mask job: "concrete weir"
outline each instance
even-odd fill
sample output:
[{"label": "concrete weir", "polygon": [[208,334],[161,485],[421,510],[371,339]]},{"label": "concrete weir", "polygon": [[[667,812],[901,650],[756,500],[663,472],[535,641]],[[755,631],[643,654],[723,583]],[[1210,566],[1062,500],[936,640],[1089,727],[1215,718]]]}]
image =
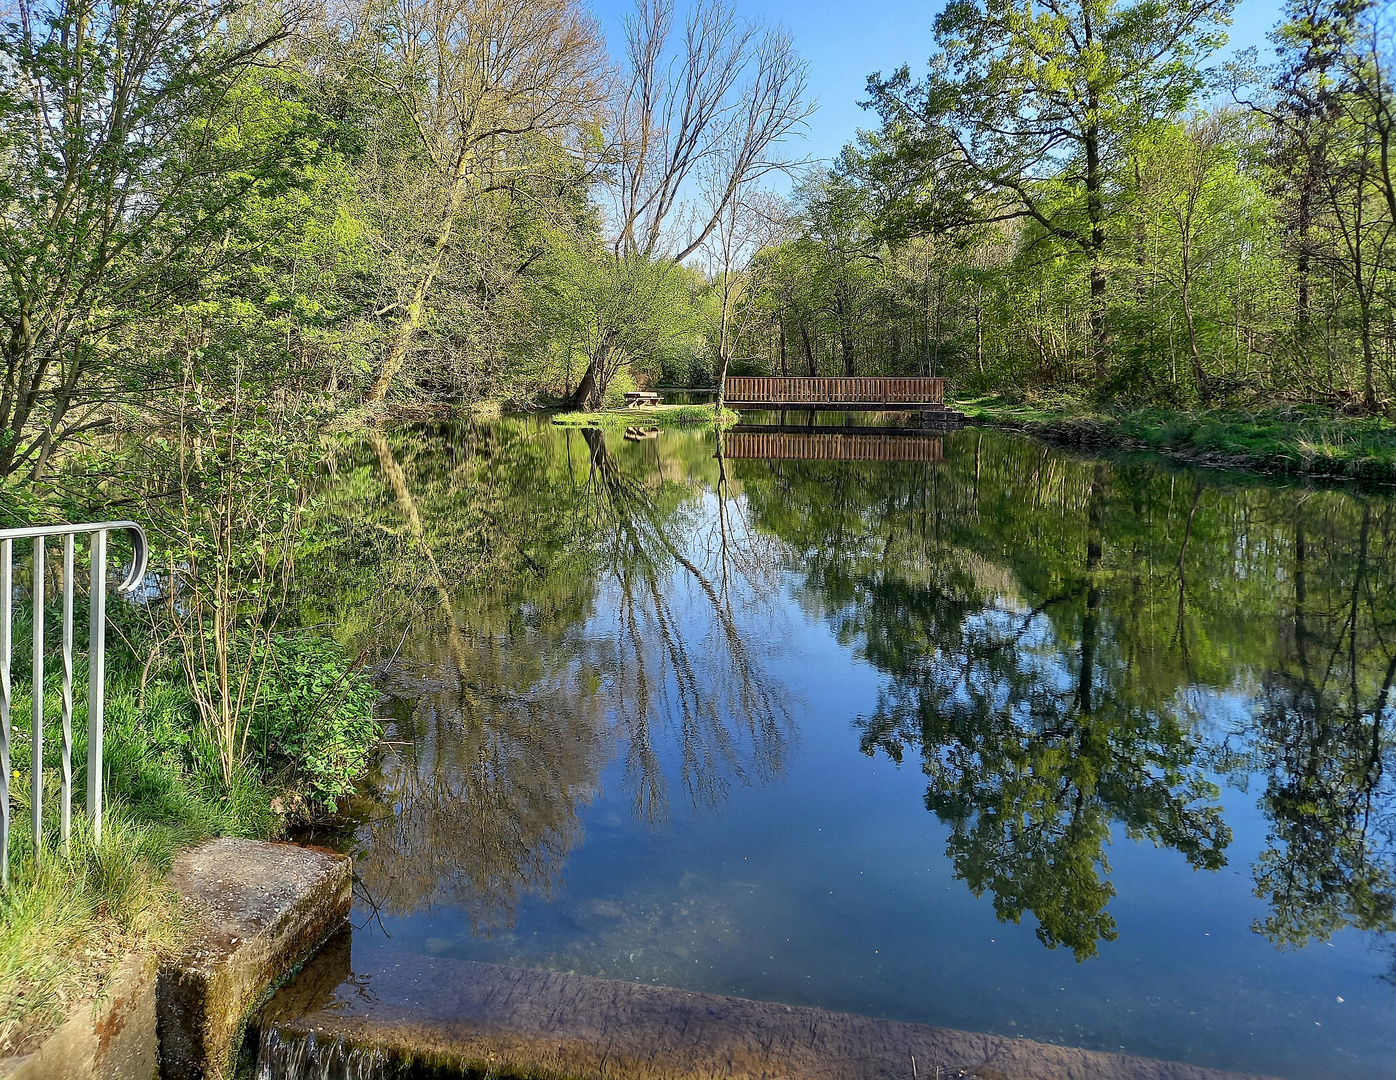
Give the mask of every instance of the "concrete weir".
[{"label": "concrete weir", "polygon": [[160,960],[146,953],[126,958],[100,999],[82,1004],[33,1053],[0,1061],[0,1080],[187,1080],[224,1080],[231,1075],[245,1024],[276,986],[346,921],[351,901],[352,864],[346,857],[284,844],[219,838],[182,853],[175,862],[170,882],[193,911],[197,927],[183,952]]},{"label": "concrete weir", "polygon": [[290,845],[221,838],[181,854],[173,868],[170,882],[200,915],[200,927],[193,941],[179,954],[161,965],[156,996],[162,1080],[221,1080],[230,1075],[248,1016],[284,978],[347,920],[351,903],[352,865],[346,856]]},{"label": "concrete weir", "polygon": [[1242,1080],[1241,1075],[1181,1064],[763,1002],[557,973],[367,949],[350,967],[349,934],[337,935],[263,1010],[262,1054],[280,1061],[266,1072],[279,1080],[302,1080],[324,1074],[388,1077],[452,1075],[595,1080],[899,1080],[910,1078],[1001,1080]]}]

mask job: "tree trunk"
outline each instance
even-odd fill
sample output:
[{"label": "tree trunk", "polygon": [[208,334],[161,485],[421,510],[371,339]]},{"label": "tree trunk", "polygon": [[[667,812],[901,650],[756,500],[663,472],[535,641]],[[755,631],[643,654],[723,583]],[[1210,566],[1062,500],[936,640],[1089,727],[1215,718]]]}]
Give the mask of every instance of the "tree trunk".
[{"label": "tree trunk", "polygon": [[372,406],[381,404],[405,361],[413,337],[420,324],[426,298],[439,267],[452,230],[454,212],[444,222],[426,269],[418,281],[406,312],[400,321],[376,378],[366,398],[366,403]]},{"label": "tree trunk", "polygon": [[1360,320],[1363,356],[1363,401],[1365,409],[1370,412],[1375,410],[1376,404],[1374,385],[1374,353],[1370,296],[1363,297],[1363,290],[1359,287]]},{"label": "tree trunk", "polygon": [[1297,252],[1296,257],[1297,292],[1296,297],[1296,323],[1302,341],[1307,339],[1311,319],[1310,304],[1310,263],[1309,236],[1312,210],[1311,167],[1301,179],[1295,226]]},{"label": "tree trunk", "polygon": [[586,369],[574,392],[564,403],[565,408],[576,411],[591,411],[599,405],[604,389],[598,376],[599,360],[596,356],[589,360]]},{"label": "tree trunk", "polygon": [[817,364],[813,350],[807,325],[802,321],[800,325],[800,332],[809,375],[813,377],[818,375]]},{"label": "tree trunk", "polygon": [[[1090,233],[1087,251],[1089,257],[1090,317],[1095,380],[1098,387],[1103,387],[1108,375],[1108,348],[1106,314],[1106,279],[1102,261],[1105,245],[1105,214],[1102,196],[1104,173],[1101,157],[1100,132],[1097,122],[1091,121],[1084,129],[1084,146],[1086,162],[1085,188]],[[1086,106],[1089,116],[1098,116],[1099,105],[1098,96],[1094,88],[1088,88]],[[1088,16],[1084,27],[1086,44],[1089,48],[1093,40],[1093,27]]]},{"label": "tree trunk", "polygon": [[983,375],[984,369],[983,332],[982,333],[983,313],[982,306],[976,306],[975,311],[976,355],[976,362],[979,373]]},{"label": "tree trunk", "polygon": [[1190,237],[1185,232],[1182,256],[1182,264],[1181,299],[1189,342],[1190,355],[1199,399],[1205,406],[1209,399],[1208,381],[1202,361],[1190,299],[1191,269],[1189,251]]},{"label": "tree trunk", "polygon": [[470,157],[463,149],[457,158],[448,200],[430,256],[413,292],[413,297],[399,323],[391,344],[365,401],[372,407],[381,404],[405,361],[412,338],[419,327],[429,291],[441,264],[452,233],[454,222],[464,200],[466,173]]}]

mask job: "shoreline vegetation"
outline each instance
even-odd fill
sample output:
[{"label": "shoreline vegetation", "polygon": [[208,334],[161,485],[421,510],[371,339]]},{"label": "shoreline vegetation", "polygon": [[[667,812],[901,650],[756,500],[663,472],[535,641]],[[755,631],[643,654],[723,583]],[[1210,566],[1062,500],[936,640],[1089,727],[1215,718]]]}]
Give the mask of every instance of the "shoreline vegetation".
[{"label": "shoreline vegetation", "polygon": [[[164,879],[180,850],[214,836],[279,839],[293,826],[326,820],[365,774],[380,731],[372,709],[378,692],[339,646],[302,628],[265,642],[264,690],[240,717],[246,750],[225,776],[218,733],[201,719],[197,702],[209,689],[190,685],[178,659],[149,639],[141,621],[149,609],[113,602],[108,609],[109,641],[105,719],[105,808],[101,843],[94,842],[81,795],[86,786],[87,672],[81,655],[74,674],[73,763],[74,815],[70,849],[62,850],[57,795],[60,779],[56,748],[46,744],[44,838],[37,861],[29,828],[31,799],[27,779],[11,786],[10,882],[0,892],[0,1058],[31,1052],[76,1009],[101,996],[122,959],[134,952],[176,949],[192,928]],[[30,672],[18,661],[13,669],[13,754],[16,776],[30,757],[32,702]],[[33,627],[26,611],[16,617],[15,640],[28,640]],[[58,697],[50,668],[46,697]],[[55,621],[61,613],[50,605],[46,617]]]},{"label": "shoreline vegetation", "polygon": [[[0,896],[0,1054],[28,1042],[92,985],[106,950],[165,933],[160,877],[175,847],[206,834],[270,835],[329,812],[363,775],[376,736],[373,687],[352,649],[366,629],[345,619],[350,595],[449,611],[455,583],[488,579],[503,549],[530,566],[524,517],[491,534],[499,490],[463,466],[442,483],[469,493],[472,529],[437,540],[430,497],[409,489],[381,421],[409,424],[425,455],[466,462],[475,432],[444,442],[432,421],[561,403],[558,426],[647,429],[714,424],[711,405],[611,410],[633,386],[723,385],[728,373],[869,376],[938,370],[967,398],[966,415],[1078,447],[1151,449],[1196,462],[1379,483],[1396,476],[1396,227],[1396,159],[1389,154],[1396,87],[1396,9],[1377,0],[1283,7],[1269,66],[1227,64],[1221,51],[1236,0],[1108,0],[1059,12],[954,0],[936,17],[924,70],[903,64],[867,82],[875,124],[821,165],[792,141],[809,125],[817,87],[789,32],[727,0],[639,1],[620,40],[606,41],[586,0],[404,1],[400,19],[358,0],[343,10],[246,0],[99,5],[53,0],[39,17],[0,21],[0,329],[7,374],[0,400],[0,520],[10,524],[138,519],[150,534],[152,571],[140,603],[109,610],[113,715],[109,744],[112,764],[110,840],[33,873],[16,826],[13,885]],[[363,443],[390,492],[344,486],[336,517],[321,506],[326,474],[359,467],[339,441]],[[12,821],[25,820],[28,755],[17,695]],[[356,581],[345,567],[380,544],[396,577]],[[378,525],[353,553],[337,548],[351,523]],[[496,78],[478,77],[479,56],[507,57]],[[36,590],[21,542],[14,584]],[[1063,100],[1096,103],[1044,127]]]},{"label": "shoreline vegetation", "polygon": [[631,427],[690,428],[712,425],[726,428],[740,421],[740,414],[729,408],[724,408],[720,416],[716,416],[713,405],[699,404],[662,404],[635,408],[611,408],[592,411],[565,411],[552,414],[551,421],[556,426],[617,430]]},{"label": "shoreline vegetation", "polygon": [[1348,482],[1375,486],[1396,484],[1396,422],[1381,416],[1352,416],[1319,407],[1288,406],[1249,410],[1235,409],[1187,410],[1156,408],[1125,411],[1096,408],[1073,399],[1059,397],[1015,402],[996,397],[962,398],[954,406],[965,413],[967,421],[1020,431],[1056,445],[1084,450],[1152,452],[1186,464],[1245,470],[1265,475]]}]

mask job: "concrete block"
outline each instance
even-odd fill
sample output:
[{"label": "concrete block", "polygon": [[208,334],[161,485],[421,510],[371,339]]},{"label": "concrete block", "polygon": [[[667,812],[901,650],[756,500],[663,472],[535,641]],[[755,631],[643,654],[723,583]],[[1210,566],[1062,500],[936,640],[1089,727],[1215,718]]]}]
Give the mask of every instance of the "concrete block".
[{"label": "concrete block", "polygon": [[156,1005],[163,1080],[228,1080],[247,1020],[280,982],[293,972],[329,935],[346,923],[351,903],[352,865],[346,856],[291,845],[222,838],[208,842],[179,855],[172,870],[170,883],[196,911],[200,925],[190,945],[160,965]]},{"label": "concrete block", "polygon": [[5,1080],[155,1080],[159,1064],[156,1027],[156,958],[149,954],[136,954],[125,959],[118,967],[106,992],[96,1001],[80,1007],[32,1053],[0,1061],[0,1076]]}]

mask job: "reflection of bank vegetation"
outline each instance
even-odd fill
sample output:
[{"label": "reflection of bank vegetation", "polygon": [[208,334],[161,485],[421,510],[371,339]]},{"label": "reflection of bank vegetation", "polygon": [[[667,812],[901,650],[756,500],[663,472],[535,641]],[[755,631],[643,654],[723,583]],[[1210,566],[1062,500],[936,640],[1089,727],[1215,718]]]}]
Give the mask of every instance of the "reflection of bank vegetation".
[{"label": "reflection of bank vegetation", "polygon": [[[1170,849],[1199,870],[1224,866],[1230,836],[1215,779],[1260,777],[1258,797],[1272,827],[1251,872],[1269,911],[1256,927],[1281,946],[1325,939],[1344,926],[1393,929],[1396,820],[1390,765],[1396,618],[1392,576],[1396,523],[1387,504],[1257,486],[1221,488],[1139,466],[1080,463],[1020,439],[967,432],[951,438],[943,464],[728,461],[698,435],[641,443],[506,423],[443,441],[407,433],[387,437],[401,486],[381,455],[341,456],[335,494],[371,508],[366,521],[329,549],[353,607],[339,614],[393,664],[397,696],[414,703],[381,776],[383,804],[400,808],[366,827],[365,879],[375,897],[401,909],[449,899],[470,909],[480,925],[500,925],[525,893],[548,894],[581,830],[577,809],[596,793],[600,771],[619,746],[636,814],[657,821],[669,812],[671,776],[690,803],[718,805],[729,787],[779,773],[793,737],[783,688],[770,677],[772,598],[788,565],[802,570],[796,598],[888,677],[875,709],[857,721],[864,751],[923,761],[929,808],[952,827],[947,852],[958,873],[1006,919],[1033,918],[1043,941],[1087,957],[1115,935],[1107,844],[1119,833]],[[1218,705],[1246,697],[1255,702],[1251,716]],[[352,566],[372,567],[372,584],[353,578]]]},{"label": "reflection of bank vegetation", "polygon": [[370,901],[399,912],[448,900],[469,910],[477,928],[508,924],[522,895],[552,893],[567,854],[582,835],[578,809],[598,791],[600,771],[619,744],[637,815],[655,822],[669,813],[669,772],[675,773],[690,803],[717,807],[731,784],[759,781],[781,772],[790,732],[783,691],[765,673],[763,648],[741,633],[742,612],[777,582],[770,541],[734,532],[732,507],[712,504],[691,476],[714,466],[699,437],[687,463],[661,458],[654,443],[634,447],[596,432],[557,432],[531,425],[506,423],[446,440],[421,440],[413,433],[374,435],[366,453],[342,449],[327,496],[329,506],[367,503],[371,512],[326,552],[326,573],[344,575],[352,609],[338,612],[340,624],[366,639],[379,658],[388,690],[412,714],[397,724],[377,782],[383,812],[363,826],[361,874]]},{"label": "reflection of bank vegetation", "polygon": [[[655,754],[654,722],[667,720],[676,726],[681,759],[680,776],[687,797],[696,804],[714,806],[724,797],[728,783],[767,779],[782,770],[789,725],[783,691],[767,677],[761,656],[762,642],[752,641],[739,625],[738,604],[754,605],[779,585],[776,550],[767,539],[736,524],[721,471],[711,499],[700,488],[672,491],[649,485],[619,469],[601,432],[585,431],[590,458],[588,489],[592,523],[602,552],[601,565],[613,591],[621,640],[612,656],[616,714],[625,728],[628,778],[639,816],[656,821],[667,815],[667,783]],[[697,601],[678,608],[680,598]]]}]

